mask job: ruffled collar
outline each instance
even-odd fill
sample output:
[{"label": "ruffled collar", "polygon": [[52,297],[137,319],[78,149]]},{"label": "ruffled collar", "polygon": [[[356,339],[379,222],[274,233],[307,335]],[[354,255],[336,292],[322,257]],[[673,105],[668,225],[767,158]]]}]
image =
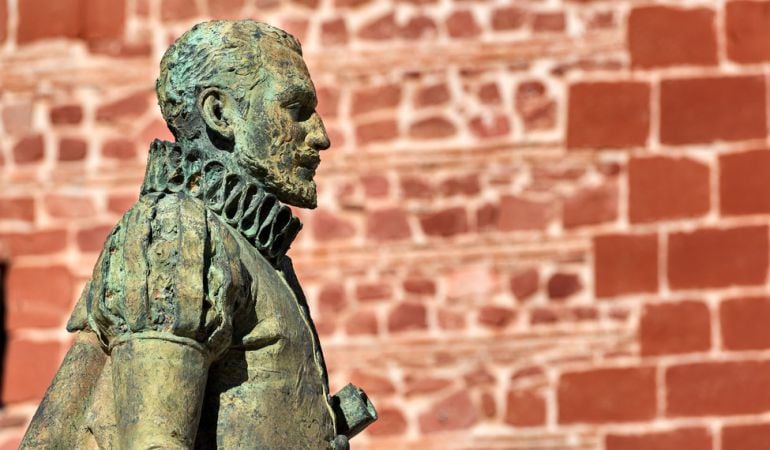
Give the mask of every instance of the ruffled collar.
[{"label": "ruffled collar", "polygon": [[194,148],[189,148],[170,142],[155,140],[151,145],[144,182],[141,191],[142,195],[155,192],[175,193],[183,192],[203,201],[208,209],[220,216],[224,221],[237,230],[267,259],[276,267],[303,225],[292,213],[289,207],[279,202],[275,195],[267,192],[258,181],[238,168],[229,158],[217,158]]}]

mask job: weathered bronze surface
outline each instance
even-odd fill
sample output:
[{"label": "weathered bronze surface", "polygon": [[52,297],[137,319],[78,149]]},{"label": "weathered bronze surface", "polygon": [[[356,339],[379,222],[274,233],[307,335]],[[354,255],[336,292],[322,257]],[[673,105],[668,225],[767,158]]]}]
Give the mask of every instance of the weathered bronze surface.
[{"label": "weathered bronze surface", "polygon": [[21,448],[70,449],[164,449],[348,448],[348,440],[376,419],[376,412],[362,390],[350,385],[331,397],[323,357],[310,313],[286,252],[302,225],[285,204],[311,208],[316,206],[315,170],[320,162],[319,152],[329,147],[328,136],[316,111],[316,94],[295,38],[269,25],[247,20],[203,22],[186,33],[165,53],[156,87],[161,110],[177,142],[152,142],[140,198],[113,229],[67,326],[78,335],[24,437]]}]

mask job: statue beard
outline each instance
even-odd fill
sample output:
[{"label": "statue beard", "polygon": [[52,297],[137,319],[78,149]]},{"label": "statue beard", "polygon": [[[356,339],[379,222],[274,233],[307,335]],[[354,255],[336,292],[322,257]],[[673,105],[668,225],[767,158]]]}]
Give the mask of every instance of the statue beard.
[{"label": "statue beard", "polygon": [[319,160],[316,152],[308,151],[300,154],[293,141],[286,141],[278,139],[271,142],[268,152],[262,152],[255,148],[249,148],[247,152],[238,152],[238,163],[261,183],[265,190],[275,195],[282,202],[294,206],[312,209],[317,206],[317,188],[313,177]]}]

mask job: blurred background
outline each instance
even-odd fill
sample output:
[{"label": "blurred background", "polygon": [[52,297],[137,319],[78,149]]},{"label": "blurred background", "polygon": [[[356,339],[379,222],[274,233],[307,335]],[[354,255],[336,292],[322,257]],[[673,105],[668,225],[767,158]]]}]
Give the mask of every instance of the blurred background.
[{"label": "blurred background", "polygon": [[0,428],[0,449],[14,449],[71,340],[63,327],[110,229],[136,199],[150,140],[171,137],[158,112],[153,87],[160,57],[170,43],[193,24],[211,18],[252,18],[280,26],[301,39],[333,146],[319,168],[320,207],[299,213],[306,227],[291,251],[327,354],[333,391],[351,381],[366,388],[381,414],[380,421],[354,440],[354,448],[472,448],[626,450],[732,450],[768,448],[770,437],[770,349],[768,83],[770,55],[770,1],[516,0],[0,0],[0,253],[4,315]]}]

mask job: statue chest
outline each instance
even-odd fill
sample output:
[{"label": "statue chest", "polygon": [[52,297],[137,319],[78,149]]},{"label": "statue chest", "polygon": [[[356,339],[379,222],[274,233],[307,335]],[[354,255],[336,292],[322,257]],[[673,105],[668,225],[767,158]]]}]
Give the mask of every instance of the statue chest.
[{"label": "statue chest", "polygon": [[292,280],[294,273],[286,274],[276,269],[251,247],[241,247],[242,262],[251,276],[251,298],[246,299],[234,320],[236,331],[231,348],[211,367],[197,444],[198,448],[258,448],[257,442],[275,442],[276,436],[282,436],[284,448],[323,448],[334,436],[333,414],[330,407],[326,371],[321,350],[301,290]]}]

